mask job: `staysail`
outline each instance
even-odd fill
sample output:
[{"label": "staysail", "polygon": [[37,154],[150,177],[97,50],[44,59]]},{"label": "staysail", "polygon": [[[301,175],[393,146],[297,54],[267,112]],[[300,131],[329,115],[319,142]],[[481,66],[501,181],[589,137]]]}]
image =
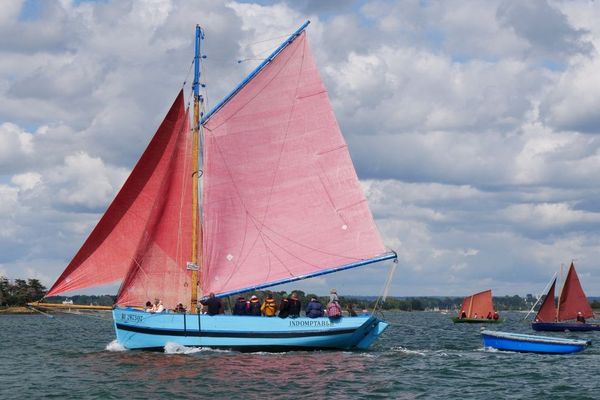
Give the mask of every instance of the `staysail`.
[{"label": "staysail", "polygon": [[227,294],[281,282],[381,256],[385,250],[366,201],[331,106],[326,89],[319,75],[305,32],[301,32],[238,91],[204,120],[203,245],[201,282],[203,293]]},{"label": "staysail", "polygon": [[563,321],[577,318],[578,311],[586,318],[593,318],[593,312],[581,285],[573,263],[571,264],[559,298],[558,315],[558,320]]},{"label": "staysail", "polygon": [[555,322],[557,315],[557,310],[555,304],[555,293],[556,277],[554,279],[539,310],[535,318],[535,322]]},{"label": "staysail", "polygon": [[468,296],[464,299],[459,315],[463,315],[463,311],[467,318],[486,318],[490,313],[493,314],[494,310],[492,299],[492,290],[487,290],[485,291]]},{"label": "staysail", "polygon": [[[74,258],[49,291],[47,297],[70,291],[126,280],[119,294],[119,303],[143,305],[145,301],[156,296],[164,300],[166,287],[177,282],[183,291],[186,281],[185,260],[189,259],[189,250],[191,245],[190,230],[191,221],[189,209],[191,188],[184,187],[182,180],[189,177],[179,176],[190,162],[184,158],[189,149],[188,121],[182,91],[181,91],[145,151],[116,197]],[[139,273],[152,282],[144,286],[139,284]],[[157,272],[165,266],[165,272]]]}]

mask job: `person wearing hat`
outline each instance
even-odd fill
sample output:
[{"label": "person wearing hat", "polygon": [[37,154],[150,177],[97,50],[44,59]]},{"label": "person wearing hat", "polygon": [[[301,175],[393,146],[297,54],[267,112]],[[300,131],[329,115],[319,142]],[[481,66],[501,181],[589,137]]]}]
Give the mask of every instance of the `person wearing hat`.
[{"label": "person wearing hat", "polygon": [[584,323],[586,322],[584,317],[581,312],[577,312],[577,315],[576,322],[580,323]]},{"label": "person wearing hat", "polygon": [[298,296],[294,291],[288,298],[288,314],[290,318],[296,318],[300,316],[301,306],[301,301],[299,300]]},{"label": "person wearing hat", "polygon": [[336,289],[334,287],[330,292],[330,298],[329,302],[339,302],[339,300]]},{"label": "person wearing hat", "polygon": [[284,297],[282,297],[279,307],[279,312],[278,316],[281,318],[287,318],[289,315],[289,296],[288,298]]},{"label": "person wearing hat", "polygon": [[232,314],[235,315],[241,316],[246,315],[247,311],[247,304],[246,300],[243,296],[239,296],[234,305],[233,312]]},{"label": "person wearing hat", "polygon": [[261,303],[259,299],[256,295],[252,295],[250,300],[248,304],[247,313],[248,315],[255,316],[261,316]]}]

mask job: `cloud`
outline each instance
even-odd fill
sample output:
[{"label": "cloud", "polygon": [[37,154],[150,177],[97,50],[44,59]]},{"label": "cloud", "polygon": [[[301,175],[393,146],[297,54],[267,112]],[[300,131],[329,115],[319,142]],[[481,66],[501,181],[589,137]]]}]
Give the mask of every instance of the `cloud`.
[{"label": "cloud", "polygon": [[[310,19],[309,40],[385,244],[398,251],[400,262],[392,295],[459,295],[491,286],[497,294],[527,293],[541,287],[559,265],[575,257],[589,293],[600,290],[600,279],[594,271],[600,240],[598,232],[600,147],[598,111],[600,100],[599,59],[595,50],[600,43],[600,5],[596,2],[412,1],[325,2],[200,2],[168,1],[43,2],[33,11],[20,1],[4,1],[0,21],[0,261],[3,273],[15,277],[42,277],[48,285],[60,273],[101,216],[143,150],[184,81],[184,92],[189,95],[194,26],[198,23],[204,28],[203,54],[207,56],[201,78],[207,86],[206,112],[306,19]],[[321,293],[334,286],[347,293],[368,294],[378,293],[385,279],[386,268],[373,267],[297,284]]]},{"label": "cloud", "polygon": [[550,6],[547,1],[528,2],[504,1],[498,6],[497,15],[500,24],[511,29],[521,38],[527,41],[530,52],[537,53],[541,56],[562,58],[566,55],[581,54],[590,54],[594,47],[585,37],[587,30],[573,28],[569,22],[566,15],[559,10]]}]

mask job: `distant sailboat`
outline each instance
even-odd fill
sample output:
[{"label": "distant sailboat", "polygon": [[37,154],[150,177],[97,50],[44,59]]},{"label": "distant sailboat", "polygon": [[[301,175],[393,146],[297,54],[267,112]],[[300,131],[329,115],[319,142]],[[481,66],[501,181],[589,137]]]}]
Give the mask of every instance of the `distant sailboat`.
[{"label": "distant sailboat", "polygon": [[593,318],[594,314],[581,285],[573,263],[571,263],[570,267],[558,300],[558,308],[555,304],[555,298],[556,276],[553,280],[547,292],[544,300],[532,324],[532,328],[537,331],[583,331],[600,330],[600,325],[577,322],[573,321],[580,315],[584,318]]},{"label": "distant sailboat", "polygon": [[486,290],[466,297],[463,302],[462,306],[457,317],[452,318],[453,322],[458,323],[498,323],[500,320],[494,308],[492,298],[492,290]]},{"label": "distant sailboat", "polygon": [[[191,130],[182,90],[177,96],[161,125],[120,191],[79,251],[46,296],[53,296],[69,291],[121,281],[113,314],[117,339],[127,349],[163,348],[168,341],[184,345],[266,350],[331,348],[366,349],[389,325],[372,315],[349,318],[303,318],[291,319],[199,314],[198,299],[212,292],[222,297],[397,258],[396,254],[385,250],[366,201],[310,49],[305,31],[308,21],[290,37],[219,104],[200,119],[199,68],[202,30],[196,26],[196,43],[194,91],[194,122]],[[146,313],[139,308],[156,297],[170,310],[179,303],[187,304],[188,313]],[[202,178],[202,209],[198,209],[198,176]],[[199,144],[203,145],[202,170],[198,164]]]}]

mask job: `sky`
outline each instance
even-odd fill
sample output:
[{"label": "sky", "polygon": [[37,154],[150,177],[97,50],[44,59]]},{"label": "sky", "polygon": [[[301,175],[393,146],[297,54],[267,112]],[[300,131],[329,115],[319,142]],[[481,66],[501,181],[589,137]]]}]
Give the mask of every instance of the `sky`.
[{"label": "sky", "polygon": [[[203,80],[207,86],[207,106],[215,105],[291,32],[310,19],[309,41],[385,245],[398,252],[398,264],[389,293],[396,296],[459,296],[491,288],[495,295],[539,294],[559,267],[574,260],[586,294],[600,296],[600,33],[600,1],[411,1],[187,1],[163,0],[76,1],[3,0],[0,15],[0,275],[12,278],[36,278],[49,287],[70,261],[123,183],[184,82],[189,95],[194,28],[199,23],[205,31]],[[341,294],[380,295],[389,267],[381,265],[330,275],[287,286],[325,294],[331,286]]]}]

